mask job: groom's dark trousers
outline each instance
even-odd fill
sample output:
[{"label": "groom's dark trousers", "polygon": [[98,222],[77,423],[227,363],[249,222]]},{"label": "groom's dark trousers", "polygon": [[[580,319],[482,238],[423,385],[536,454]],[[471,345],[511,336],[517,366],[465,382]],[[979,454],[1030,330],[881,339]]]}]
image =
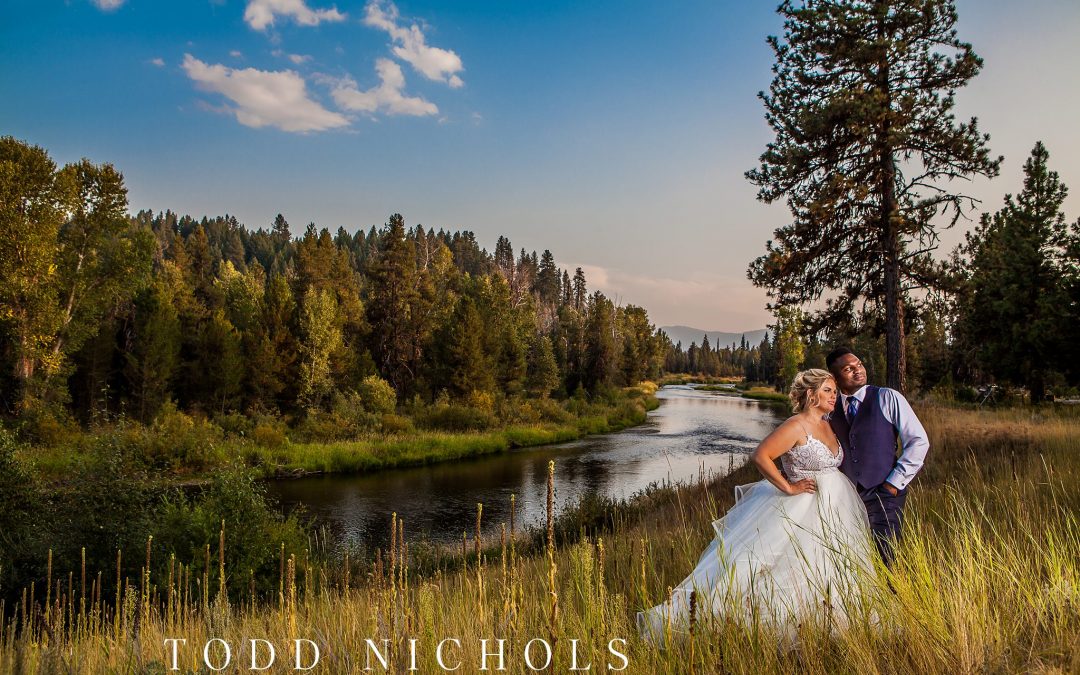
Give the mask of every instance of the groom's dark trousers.
[{"label": "groom's dark trousers", "polygon": [[831,426],[841,442],[845,453],[840,469],[855,485],[866,507],[870,526],[880,553],[886,565],[892,565],[895,543],[900,534],[903,508],[906,498],[906,488],[893,497],[883,486],[896,461],[898,435],[896,429],[883,415],[879,402],[878,387],[868,385],[863,401],[855,417],[849,422],[838,396],[836,408],[830,418]]},{"label": "groom's dark trousers", "polygon": [[907,489],[902,490],[895,496],[891,495],[882,485],[870,488],[864,488],[860,485],[856,485],[858,492],[866,508],[870,526],[879,552],[886,565],[890,567],[894,557],[894,546],[901,532],[902,512],[907,496]]}]

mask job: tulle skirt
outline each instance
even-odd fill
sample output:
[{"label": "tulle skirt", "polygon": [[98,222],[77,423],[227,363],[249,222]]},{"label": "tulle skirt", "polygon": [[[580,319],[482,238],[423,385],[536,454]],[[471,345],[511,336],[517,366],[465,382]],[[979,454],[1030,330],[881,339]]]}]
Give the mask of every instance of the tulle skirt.
[{"label": "tulle skirt", "polygon": [[866,510],[852,483],[836,469],[829,469],[815,475],[817,493],[788,496],[766,480],[736,488],[736,503],[724,517],[713,522],[716,534],[692,571],[663,603],[637,614],[638,630],[646,640],[661,642],[666,631],[677,633],[687,631],[692,593],[697,621],[704,623],[710,616],[791,627],[809,615],[826,616],[834,625],[843,624],[860,596],[858,585],[866,581],[873,568],[873,547]]}]

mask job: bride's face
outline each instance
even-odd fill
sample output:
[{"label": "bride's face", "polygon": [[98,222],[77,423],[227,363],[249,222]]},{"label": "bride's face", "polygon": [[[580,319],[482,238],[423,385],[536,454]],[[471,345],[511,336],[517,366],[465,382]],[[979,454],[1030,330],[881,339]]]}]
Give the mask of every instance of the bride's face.
[{"label": "bride's face", "polygon": [[816,401],[816,408],[823,414],[831,413],[834,409],[838,392],[836,382],[832,379],[827,379],[814,393],[814,397]]}]

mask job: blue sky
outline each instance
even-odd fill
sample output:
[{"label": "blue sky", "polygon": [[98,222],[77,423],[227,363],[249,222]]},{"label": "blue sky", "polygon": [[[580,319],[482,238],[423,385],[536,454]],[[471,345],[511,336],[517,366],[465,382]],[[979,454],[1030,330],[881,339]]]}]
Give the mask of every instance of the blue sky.
[{"label": "blue sky", "polygon": [[[584,267],[591,286],[625,302],[644,305],[658,324],[682,323],[726,332],[761,328],[767,321],[764,293],[745,280],[745,269],[787,214],[782,206],[763,206],[743,177],[771,137],[755,94],[769,85],[772,56],[764,37],[782,31],[774,2],[487,2],[275,0],[6,0],[0,13],[0,132],[43,146],[61,163],[83,158],[115,164],[125,175],[132,211],[146,208],[201,215],[233,214],[250,228],[265,227],[281,211],[299,234],[310,221],[323,228],[367,229],[399,211],[411,225],[473,230],[489,249],[501,233],[528,250],[550,248],[559,264]],[[995,154],[1006,155],[1001,178],[969,186],[987,210],[997,210],[1005,193],[1019,191],[1022,162],[1036,140],[1044,140],[1065,183],[1080,191],[1080,133],[1077,129],[1080,4],[1070,0],[959,0],[959,32],[986,61],[983,73],[958,94],[959,117],[977,115]],[[1065,205],[1069,218],[1080,216],[1074,196]],[[959,230],[945,234],[947,248],[962,237]]]}]

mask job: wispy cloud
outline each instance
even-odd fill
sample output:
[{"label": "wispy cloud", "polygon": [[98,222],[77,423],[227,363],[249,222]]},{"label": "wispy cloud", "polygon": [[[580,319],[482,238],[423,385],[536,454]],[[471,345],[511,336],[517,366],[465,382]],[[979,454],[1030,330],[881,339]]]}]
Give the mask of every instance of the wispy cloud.
[{"label": "wispy cloud", "polygon": [[312,56],[308,55],[295,54],[287,53],[279,49],[272,51],[272,55],[278,58],[286,58],[296,65],[301,65],[312,60]]},{"label": "wispy cloud", "polygon": [[365,9],[364,24],[386,31],[394,42],[393,53],[430,80],[444,82],[454,89],[463,86],[463,80],[456,74],[464,70],[462,60],[455,52],[427,45],[425,35],[415,23],[406,28],[398,23],[400,16],[398,9],[392,2],[386,2],[384,7],[382,0],[371,0]]},{"label": "wispy cloud", "polygon": [[236,58],[238,59],[243,58],[243,53],[239,50],[231,50],[229,54],[231,57]]},{"label": "wispy cloud", "polygon": [[157,57],[150,60],[149,63],[157,67],[164,67],[165,63],[163,59],[159,57]]},{"label": "wispy cloud", "polygon": [[116,10],[124,4],[126,0],[90,0],[94,5],[101,10],[107,12]]},{"label": "wispy cloud", "polygon": [[389,115],[427,116],[438,114],[438,109],[436,105],[420,97],[407,97],[403,92],[405,81],[401,66],[389,59],[381,58],[376,61],[376,70],[381,81],[379,85],[364,91],[359,90],[356,82],[350,77],[338,79],[324,78],[325,82],[331,86],[331,96],[340,108],[347,110],[372,114],[381,111]]},{"label": "wispy cloud", "polygon": [[264,30],[273,25],[277,17],[289,18],[299,25],[308,26],[316,26],[323,22],[339,22],[345,19],[346,15],[340,12],[334,7],[327,9],[313,9],[307,6],[305,0],[249,0],[244,15],[244,19],[253,30]]},{"label": "wispy cloud", "polygon": [[202,90],[223,95],[234,105],[228,107],[242,125],[257,128],[269,126],[290,132],[303,132],[320,131],[348,126],[350,120],[342,114],[328,110],[308,96],[305,80],[294,71],[261,71],[253,68],[232,69],[220,64],[207,64],[186,53],[182,66],[190,79]]}]

